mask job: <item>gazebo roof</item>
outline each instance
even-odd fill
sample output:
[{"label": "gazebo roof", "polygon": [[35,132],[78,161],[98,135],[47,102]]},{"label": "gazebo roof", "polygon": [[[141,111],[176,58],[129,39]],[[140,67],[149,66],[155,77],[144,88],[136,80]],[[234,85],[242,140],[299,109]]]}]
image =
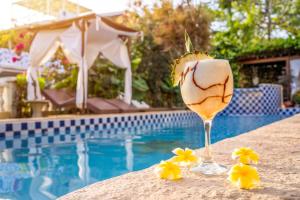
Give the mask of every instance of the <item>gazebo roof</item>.
[{"label": "gazebo roof", "polygon": [[41,1],[31,0],[15,0],[14,3],[23,7],[37,11],[42,13],[45,14],[57,17],[59,16],[62,9],[63,7],[65,11],[69,12],[73,12],[78,14],[82,13],[91,12],[91,10],[87,8],[68,0],[63,0],[65,1],[59,0],[53,0],[49,1],[45,0]]},{"label": "gazebo roof", "polygon": [[109,26],[117,30],[128,32],[132,32],[132,33],[137,32],[139,32],[135,30],[121,24],[117,23],[112,20],[112,17],[120,16],[123,13],[110,13],[98,15],[98,14],[91,12],[72,18],[71,18],[60,20],[53,20],[49,21],[30,24],[13,28],[8,30],[4,30],[0,32],[5,32],[12,31],[21,32],[25,31],[36,32],[43,30],[50,30],[61,29],[69,27],[74,23],[77,23],[82,20],[86,20],[87,21],[96,18],[97,16],[101,17],[101,21],[108,25]]}]

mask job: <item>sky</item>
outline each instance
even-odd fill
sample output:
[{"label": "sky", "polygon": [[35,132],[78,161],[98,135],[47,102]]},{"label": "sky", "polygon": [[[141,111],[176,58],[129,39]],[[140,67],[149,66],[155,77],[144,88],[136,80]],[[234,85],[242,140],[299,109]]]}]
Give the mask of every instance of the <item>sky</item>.
[{"label": "sky", "polygon": [[[1,0],[0,13],[0,29],[7,29],[11,27],[15,24],[19,25],[26,24],[38,21],[49,20],[53,19],[53,17],[47,16],[39,13],[14,4],[12,3],[16,0]],[[93,10],[95,12],[100,14],[103,13],[115,12],[119,11],[123,11],[127,9],[129,4],[135,0],[69,0],[78,4]],[[143,2],[151,6],[151,5],[159,0],[144,0]],[[182,1],[180,0],[172,0],[175,4]],[[200,0],[194,0],[195,3]],[[13,22],[12,19],[16,19]],[[45,1],[47,0],[40,0]]]}]

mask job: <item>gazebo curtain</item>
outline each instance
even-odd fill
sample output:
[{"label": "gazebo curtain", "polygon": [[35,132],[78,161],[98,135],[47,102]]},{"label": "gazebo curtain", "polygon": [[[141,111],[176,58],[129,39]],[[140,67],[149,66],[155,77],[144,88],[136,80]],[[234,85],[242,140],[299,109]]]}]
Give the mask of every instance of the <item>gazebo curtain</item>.
[{"label": "gazebo curtain", "polygon": [[[101,52],[103,56],[119,67],[126,69],[125,78],[125,94],[124,99],[127,103],[131,102],[132,91],[131,87],[132,83],[131,70],[131,66],[127,48],[123,41],[119,37],[120,34],[130,36],[136,35],[138,33],[130,33],[113,29],[100,20],[90,20],[90,25],[85,33],[85,34],[82,34],[81,30],[73,24],[70,28],[60,30],[44,31],[38,32],[32,43],[30,51],[31,65],[28,70],[27,76],[28,84],[28,93],[27,100],[36,100],[41,99],[41,95],[38,80],[38,66],[42,65],[53,56],[60,45],[69,61],[78,64],[79,69],[76,94],[76,103],[79,108],[85,107],[84,103],[86,103],[87,93],[88,68],[91,67],[100,52]],[[81,42],[84,41],[84,46]],[[82,39],[83,35],[86,37]],[[86,47],[83,50],[82,47]],[[101,19],[97,17],[96,19]]]}]

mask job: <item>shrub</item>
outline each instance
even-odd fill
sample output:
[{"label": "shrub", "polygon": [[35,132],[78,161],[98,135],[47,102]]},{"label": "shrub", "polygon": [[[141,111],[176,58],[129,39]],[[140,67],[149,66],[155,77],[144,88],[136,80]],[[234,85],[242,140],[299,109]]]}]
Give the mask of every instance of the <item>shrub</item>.
[{"label": "shrub", "polygon": [[300,104],[300,90],[299,90],[293,95],[292,99],[294,103],[295,101],[296,104]]}]

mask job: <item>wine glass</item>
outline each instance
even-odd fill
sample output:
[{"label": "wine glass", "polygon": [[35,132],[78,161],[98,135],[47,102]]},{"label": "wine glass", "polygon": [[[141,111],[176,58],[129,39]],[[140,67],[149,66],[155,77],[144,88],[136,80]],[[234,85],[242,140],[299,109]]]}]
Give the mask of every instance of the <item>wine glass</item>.
[{"label": "wine glass", "polygon": [[179,83],[183,100],[187,107],[199,115],[202,120],[203,120],[205,132],[205,145],[204,152],[202,156],[202,162],[190,170],[194,172],[200,172],[204,174],[212,175],[224,173],[227,170],[225,166],[217,164],[213,159],[210,144],[211,140],[210,135],[212,123],[213,119],[217,113],[223,110],[230,103],[233,93],[233,78],[231,68],[228,60],[220,59],[201,59],[197,60],[191,61],[185,63],[184,70],[181,74]]}]

